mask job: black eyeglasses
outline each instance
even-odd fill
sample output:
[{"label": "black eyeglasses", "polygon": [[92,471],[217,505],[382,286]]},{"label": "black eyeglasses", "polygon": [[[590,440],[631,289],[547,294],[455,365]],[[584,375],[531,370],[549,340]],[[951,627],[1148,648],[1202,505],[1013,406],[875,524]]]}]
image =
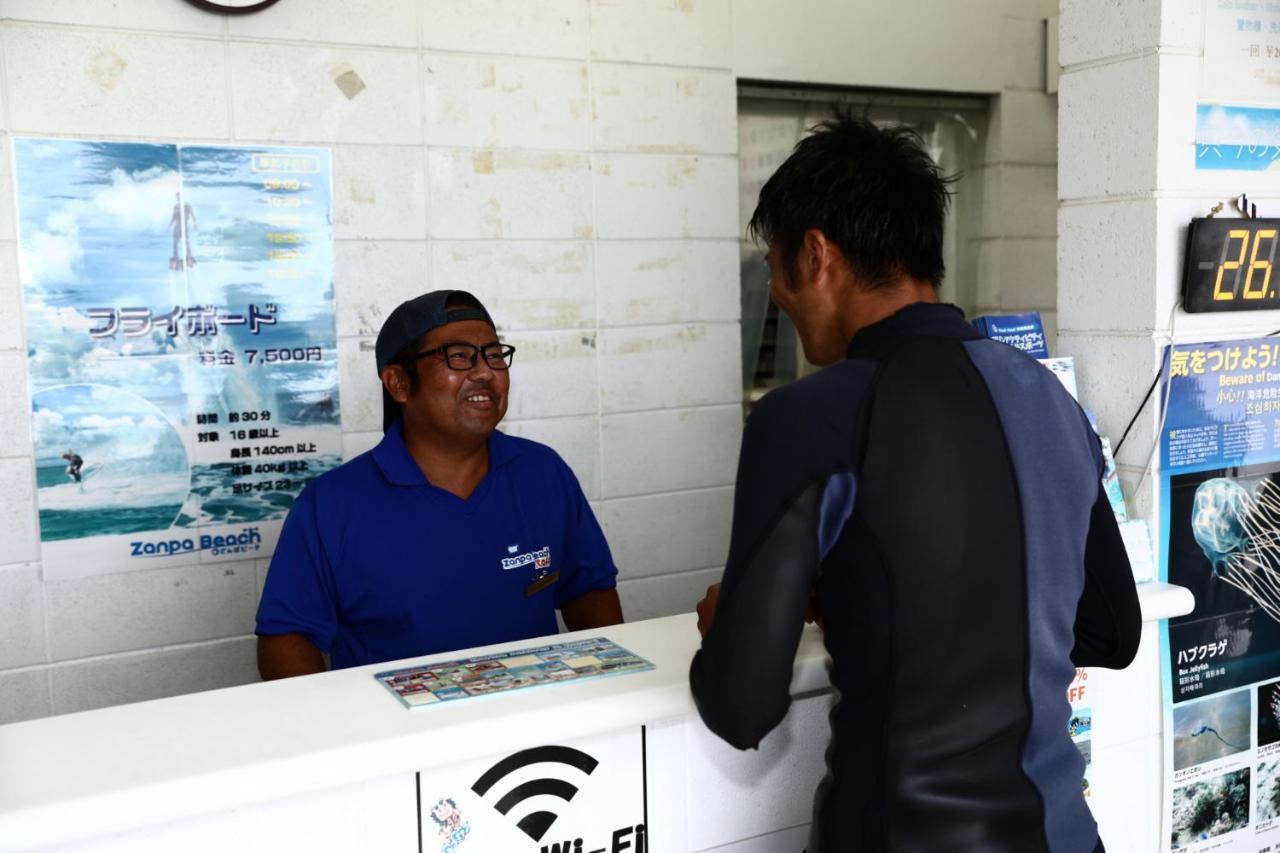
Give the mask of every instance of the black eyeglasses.
[{"label": "black eyeglasses", "polygon": [[498,343],[492,343],[482,347],[467,343],[452,342],[427,350],[416,353],[410,360],[413,361],[435,355],[443,355],[445,364],[449,369],[461,371],[472,370],[476,365],[481,356],[489,368],[495,370],[507,370],[513,362],[515,347]]}]

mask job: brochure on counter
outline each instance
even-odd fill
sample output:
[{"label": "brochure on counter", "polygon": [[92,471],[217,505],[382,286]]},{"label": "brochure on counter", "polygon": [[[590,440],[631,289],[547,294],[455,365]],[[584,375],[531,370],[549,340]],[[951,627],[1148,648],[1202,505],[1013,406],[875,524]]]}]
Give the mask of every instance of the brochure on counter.
[{"label": "brochure on counter", "polygon": [[409,709],[478,696],[488,695],[554,683],[605,677],[655,669],[652,663],[603,637],[513,650],[505,652],[375,673],[374,677]]}]

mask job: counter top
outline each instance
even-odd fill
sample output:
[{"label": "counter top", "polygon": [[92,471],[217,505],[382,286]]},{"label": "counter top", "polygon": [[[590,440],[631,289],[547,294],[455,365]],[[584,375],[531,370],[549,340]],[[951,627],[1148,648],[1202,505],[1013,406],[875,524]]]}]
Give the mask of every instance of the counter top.
[{"label": "counter top", "polygon": [[1195,606],[1195,600],[1191,591],[1184,587],[1161,582],[1149,582],[1137,585],[1139,602],[1144,622],[1148,622],[1178,617],[1192,612]]},{"label": "counter top", "polygon": [[[556,641],[605,636],[656,664],[653,671],[542,687],[407,710],[372,677],[375,671],[538,645],[538,641],[523,641],[429,657],[187,695],[0,726],[0,851],[50,846],[373,779],[379,779],[525,747],[531,730],[547,742],[591,735],[695,713],[687,682],[688,665],[700,642],[693,613],[562,635]],[[819,630],[807,625],[798,648],[792,694],[808,693],[828,687],[827,659]],[[1164,583],[1138,586],[1145,621],[1188,613],[1195,602],[1188,590]]]},{"label": "counter top", "polygon": [[[605,636],[656,664],[653,671],[527,689],[412,710],[406,709],[372,677],[375,671],[537,645],[537,641],[521,641],[442,655],[187,695],[0,726],[0,851],[59,844],[250,804],[419,770],[527,746],[530,730],[547,742],[605,732],[695,713],[687,682],[688,665],[700,642],[694,614],[687,614],[560,636],[556,641]],[[794,694],[827,687],[826,656],[820,633],[810,625],[802,637],[792,683]]]}]

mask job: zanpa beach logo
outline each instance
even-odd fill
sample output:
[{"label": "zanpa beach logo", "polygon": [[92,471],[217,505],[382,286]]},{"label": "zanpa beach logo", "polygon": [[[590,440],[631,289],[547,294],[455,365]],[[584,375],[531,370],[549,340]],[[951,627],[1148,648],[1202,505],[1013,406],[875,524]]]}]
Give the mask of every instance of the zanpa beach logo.
[{"label": "zanpa beach logo", "polygon": [[549,546],[545,546],[539,550],[518,555],[513,557],[503,558],[501,562],[504,571],[508,571],[532,564],[538,569],[545,569],[550,567],[551,561],[551,554]]},{"label": "zanpa beach logo", "polygon": [[248,553],[260,550],[262,537],[258,527],[249,527],[236,534],[216,535],[203,534],[196,537],[174,538],[165,540],[143,541],[130,541],[130,557],[162,557],[207,551],[214,556]]}]

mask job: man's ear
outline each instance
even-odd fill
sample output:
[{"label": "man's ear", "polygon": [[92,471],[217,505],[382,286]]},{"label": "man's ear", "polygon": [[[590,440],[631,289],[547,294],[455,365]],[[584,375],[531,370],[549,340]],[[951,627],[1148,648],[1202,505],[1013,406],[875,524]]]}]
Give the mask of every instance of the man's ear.
[{"label": "man's ear", "polygon": [[398,364],[391,364],[384,367],[380,373],[380,378],[384,387],[393,400],[402,404],[409,398],[409,378],[405,368]]},{"label": "man's ear", "polygon": [[808,280],[818,287],[822,287],[831,283],[838,277],[836,274],[843,260],[842,251],[820,229],[812,228],[804,233],[797,261],[805,266]]}]

